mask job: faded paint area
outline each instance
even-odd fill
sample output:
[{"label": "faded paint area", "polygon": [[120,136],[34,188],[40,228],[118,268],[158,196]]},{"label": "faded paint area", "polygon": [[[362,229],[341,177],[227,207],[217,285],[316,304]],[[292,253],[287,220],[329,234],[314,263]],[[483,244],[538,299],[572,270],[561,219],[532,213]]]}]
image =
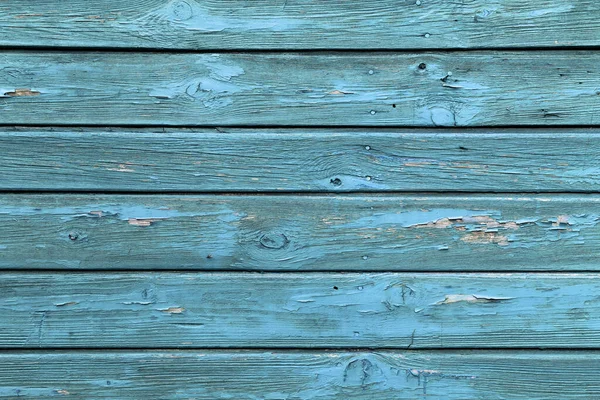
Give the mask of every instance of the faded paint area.
[{"label": "faded paint area", "polygon": [[[453,126],[576,125],[593,126],[600,107],[596,100],[597,84],[592,78],[599,70],[598,54],[582,51],[570,52],[494,52],[472,51],[460,55],[450,52],[404,54],[380,53],[372,55],[344,53],[306,54],[280,52],[248,55],[242,52],[219,54],[218,58],[209,54],[157,52],[112,52],[92,61],[78,53],[52,52],[43,57],[29,52],[9,52],[1,56],[0,64],[10,66],[10,70],[0,72],[11,84],[3,93],[26,85],[43,93],[34,101],[2,101],[4,124],[18,124],[34,115],[39,125],[96,125],[98,120],[112,126],[299,126],[418,126],[422,127]],[[335,90],[352,94],[328,94]],[[577,68],[573,68],[572,60],[578,58]]]},{"label": "faded paint area", "polygon": [[243,92],[245,86],[241,86],[230,82],[233,78],[244,74],[244,69],[239,66],[230,64],[225,61],[220,61],[220,55],[214,55],[208,56],[200,55],[196,63],[207,68],[207,77],[190,78],[180,82],[173,83],[165,87],[154,88],[149,94],[151,97],[155,97],[159,99],[172,99],[183,96],[185,100],[201,101],[204,106],[208,108],[220,108],[233,104],[233,94]]},{"label": "faded paint area", "polygon": [[307,19],[294,18],[259,16],[253,18],[237,17],[233,15],[226,15],[211,14],[211,9],[194,0],[173,0],[130,23],[130,27],[135,27],[142,33],[151,28],[159,21],[169,23],[176,27],[206,33],[214,33],[226,31],[248,32],[257,31],[266,31],[277,32],[300,28],[310,23]]},{"label": "faded paint area", "polygon": [[[473,347],[524,347],[532,341],[543,347],[589,347],[600,343],[600,321],[593,317],[600,310],[598,274],[537,274],[531,279],[532,274],[400,273],[369,274],[365,273],[263,273],[231,272],[227,273],[187,272],[124,273],[102,272],[71,274],[6,272],[0,281],[3,309],[0,319],[3,346],[13,348],[39,346],[76,348],[94,346],[105,349],[127,346],[151,348],[195,347],[199,345],[216,348],[256,346],[257,341],[263,346],[307,349],[314,347],[380,347],[417,350],[433,347],[463,347],[466,340]],[[347,383],[360,381],[360,373],[361,361],[350,368]]]}]

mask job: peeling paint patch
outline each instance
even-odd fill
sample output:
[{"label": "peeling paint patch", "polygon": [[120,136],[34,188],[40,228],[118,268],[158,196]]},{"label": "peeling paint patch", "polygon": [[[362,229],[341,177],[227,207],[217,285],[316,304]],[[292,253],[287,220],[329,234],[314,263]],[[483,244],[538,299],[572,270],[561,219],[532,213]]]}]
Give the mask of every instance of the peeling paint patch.
[{"label": "peeling paint patch", "polygon": [[184,312],[185,310],[185,308],[181,307],[168,307],[170,308],[162,309],[158,309],[158,311],[159,311],[171,314],[180,314]]},{"label": "peeling paint patch", "polygon": [[13,97],[39,96],[41,93],[38,91],[33,90],[26,88],[18,88],[13,91],[9,91],[4,93],[4,96]]},{"label": "peeling paint patch", "polygon": [[497,244],[501,246],[509,246],[509,240],[508,236],[499,234],[495,232],[478,231],[480,232],[475,232],[469,233],[459,239],[465,243],[480,244]]},{"label": "peeling paint patch", "polygon": [[131,225],[143,227],[147,227],[158,221],[164,220],[166,218],[129,218],[128,220],[128,224]]},{"label": "peeling paint patch", "polygon": [[55,304],[56,307],[63,307],[75,305],[79,304],[79,302],[73,301],[69,302],[67,302]]},{"label": "peeling paint patch", "polygon": [[456,294],[452,295],[446,295],[444,299],[433,304],[434,305],[441,305],[457,303],[461,302],[474,303],[489,303],[505,301],[514,299],[514,297],[491,297],[487,296],[471,295]]},{"label": "peeling paint patch", "polygon": [[334,90],[329,92],[328,93],[328,94],[333,95],[342,95],[353,94],[356,92],[346,91],[338,90]]}]

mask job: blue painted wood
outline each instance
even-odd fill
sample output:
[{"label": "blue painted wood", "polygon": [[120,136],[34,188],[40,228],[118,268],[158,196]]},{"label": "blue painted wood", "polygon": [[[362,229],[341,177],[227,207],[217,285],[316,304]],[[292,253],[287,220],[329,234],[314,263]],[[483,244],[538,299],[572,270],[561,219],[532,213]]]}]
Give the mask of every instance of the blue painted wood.
[{"label": "blue painted wood", "polygon": [[0,58],[0,112],[3,124],[128,125],[226,125],[423,126],[577,125],[597,125],[600,111],[600,100],[597,77],[600,73],[600,54],[587,51],[527,52],[359,53],[268,53],[192,54],[155,53],[37,52],[3,52]]},{"label": "blue painted wood", "polygon": [[533,352],[529,351],[473,352],[335,352],[283,352],[279,351],[225,352],[206,351],[198,352],[60,352],[3,352],[0,356],[0,397],[128,398],[221,399],[229,398],[253,400],[258,399],[411,399],[425,398],[444,399],[546,399],[559,397],[566,399],[591,399],[600,396],[597,378],[600,355],[596,352]]},{"label": "blue painted wood", "polygon": [[535,276],[518,274],[330,274],[184,273],[52,273],[0,273],[0,348],[230,348],[312,348],[507,348],[516,347],[598,348],[600,343],[600,276],[596,274],[540,274]]},{"label": "blue painted wood", "polygon": [[[508,0],[448,2],[437,0],[359,2],[269,1],[138,0],[133,2],[24,0],[0,5],[0,125],[0,343],[0,397],[315,399],[458,398],[599,398],[596,352],[521,351],[516,348],[599,349],[598,300],[599,196],[567,192],[598,192],[597,131],[599,106],[599,55],[580,46],[600,46],[599,6],[596,1]],[[434,130],[432,127],[543,126],[539,129]],[[461,194],[385,194],[394,191],[466,192]],[[91,194],[98,191],[143,191],[144,195]],[[8,193],[12,191],[62,191],[66,194]],[[288,195],[243,195],[237,192],[267,192]],[[520,191],[564,192],[533,196]],[[208,192],[200,196],[163,192]],[[412,52],[361,52],[374,49]],[[205,128],[169,130],[169,126]],[[301,125],[320,129],[289,129]]]},{"label": "blue painted wood", "polygon": [[0,45],[109,47],[210,50],[233,49],[394,49],[583,46],[600,45],[600,24],[597,17],[600,7],[595,0],[475,0],[455,2],[440,0],[385,0],[371,1],[351,0],[341,3],[330,1],[290,0],[230,0],[210,1],[188,0],[137,0],[124,3],[117,0],[76,1],[20,0],[4,3],[0,9],[0,25],[3,29]]},{"label": "blue painted wood", "polygon": [[467,195],[453,196],[434,195],[288,196],[74,195],[46,195],[14,194],[0,197],[0,269],[145,269],[315,271],[331,270],[386,271],[479,271],[599,270],[596,251],[600,241],[600,197],[596,195],[496,196]]},{"label": "blue painted wood", "polygon": [[310,191],[327,192],[446,191],[482,191],[505,192],[530,191],[599,191],[600,177],[597,162],[600,157],[600,149],[594,144],[600,140],[600,131],[591,129],[522,129],[464,130],[333,129],[329,130],[289,129],[112,129],[67,129],[5,128],[0,131],[0,162],[2,174],[0,189],[9,190],[200,192],[295,192]]}]

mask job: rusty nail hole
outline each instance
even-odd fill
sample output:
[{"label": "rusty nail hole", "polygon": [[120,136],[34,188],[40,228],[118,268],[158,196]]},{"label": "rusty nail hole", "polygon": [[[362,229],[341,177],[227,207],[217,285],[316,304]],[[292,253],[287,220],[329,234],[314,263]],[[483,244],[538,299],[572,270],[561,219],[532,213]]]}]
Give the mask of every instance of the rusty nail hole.
[{"label": "rusty nail hole", "polygon": [[330,183],[336,186],[338,186],[342,185],[342,181],[338,178],[335,178],[330,180]]},{"label": "rusty nail hole", "polygon": [[422,64],[419,64],[418,68],[422,70],[425,70],[427,67],[428,66],[424,63],[420,63]]}]

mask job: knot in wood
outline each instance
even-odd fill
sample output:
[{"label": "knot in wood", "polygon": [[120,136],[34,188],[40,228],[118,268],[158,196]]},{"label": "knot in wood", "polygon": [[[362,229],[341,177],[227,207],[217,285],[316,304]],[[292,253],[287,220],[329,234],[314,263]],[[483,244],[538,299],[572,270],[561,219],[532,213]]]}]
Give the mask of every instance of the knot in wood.
[{"label": "knot in wood", "polygon": [[273,249],[281,249],[285,247],[289,242],[289,240],[285,234],[277,232],[269,232],[262,235],[259,240],[261,245],[266,248]]},{"label": "knot in wood", "polygon": [[193,10],[189,3],[185,1],[176,1],[173,5],[172,13],[176,20],[181,21],[190,20],[193,16]]}]

